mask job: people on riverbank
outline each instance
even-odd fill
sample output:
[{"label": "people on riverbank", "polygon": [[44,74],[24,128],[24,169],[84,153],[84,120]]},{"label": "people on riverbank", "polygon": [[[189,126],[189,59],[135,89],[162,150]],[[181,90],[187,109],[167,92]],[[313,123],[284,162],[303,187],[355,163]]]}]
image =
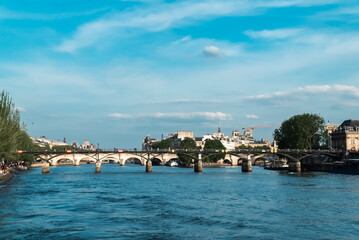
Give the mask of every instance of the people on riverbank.
[{"label": "people on riverbank", "polygon": [[1,164],[0,167],[0,173],[5,174],[6,174],[6,173],[8,170],[6,164]]}]

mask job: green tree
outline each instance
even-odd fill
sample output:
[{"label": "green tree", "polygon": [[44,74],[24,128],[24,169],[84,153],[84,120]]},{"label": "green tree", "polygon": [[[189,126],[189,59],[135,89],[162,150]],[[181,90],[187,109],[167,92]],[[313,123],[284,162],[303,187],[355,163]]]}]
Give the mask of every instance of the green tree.
[{"label": "green tree", "polygon": [[251,146],[247,146],[243,144],[238,146],[234,149],[239,150],[251,150],[254,148]]},{"label": "green tree", "polygon": [[73,152],[74,148],[75,147],[68,145],[64,145],[62,146],[53,146],[52,149],[53,151],[62,152],[68,150],[72,150]]},{"label": "green tree", "polygon": [[279,129],[275,129],[273,136],[277,143],[279,148],[283,149],[287,148],[298,149],[317,149],[324,145],[326,141],[327,137],[327,133],[325,129],[325,123],[324,119],[320,116],[316,114],[312,114],[304,113],[306,114],[296,115],[287,120],[282,123]]},{"label": "green tree", "polygon": [[22,127],[20,124],[20,114],[12,100],[7,92],[3,91],[0,94],[0,158],[4,159],[8,162],[15,161],[27,161],[31,162],[35,158],[23,155],[14,155],[13,153],[17,150],[24,150],[26,151],[34,149],[37,147],[32,141],[27,133],[24,124]]},{"label": "green tree", "polygon": [[20,115],[18,110],[16,110],[15,106],[12,102],[12,100],[9,96],[7,92],[3,91],[0,95],[0,151],[2,155],[9,153],[16,150],[16,144],[21,133],[20,122]]},{"label": "green tree", "polygon": [[[222,151],[220,150],[225,150],[225,148],[223,144],[222,144],[220,140],[213,140],[207,139],[205,143],[204,150],[217,150]],[[220,153],[212,155],[206,158],[206,161],[209,162],[216,162],[221,159],[224,159],[226,154],[221,152]]]},{"label": "green tree", "polygon": [[247,146],[243,144],[238,146],[234,149],[239,150],[266,150],[270,149],[270,147],[266,145],[261,146],[257,146],[251,147],[253,146]]},{"label": "green tree", "polygon": [[152,149],[167,149],[172,147],[173,140],[169,138],[167,139],[163,139],[159,142],[153,143],[151,146]]},{"label": "green tree", "polygon": [[[188,167],[191,163],[193,159],[197,157],[196,154],[192,153],[187,153],[189,154],[178,154],[180,165]],[[193,150],[197,148],[196,143],[192,138],[185,137],[184,140],[181,141],[180,145],[180,149],[183,150]]]}]

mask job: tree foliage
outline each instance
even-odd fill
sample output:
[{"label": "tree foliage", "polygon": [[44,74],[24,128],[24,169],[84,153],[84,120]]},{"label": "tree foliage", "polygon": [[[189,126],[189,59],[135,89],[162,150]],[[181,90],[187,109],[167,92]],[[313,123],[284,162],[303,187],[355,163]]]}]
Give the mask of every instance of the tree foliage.
[{"label": "tree foliage", "polygon": [[324,145],[326,141],[327,135],[325,128],[325,123],[324,119],[320,116],[316,114],[312,114],[304,113],[306,114],[296,115],[287,120],[282,123],[279,129],[275,129],[273,136],[277,143],[279,148],[283,149],[287,148],[294,149],[317,149]]},{"label": "tree foliage", "polygon": [[0,98],[0,151],[2,155],[9,153],[12,151],[16,150],[16,145],[21,133],[20,122],[20,116],[19,111],[15,109],[15,106],[12,101],[7,92],[2,91]]},{"label": "tree foliage", "polygon": [[[194,158],[197,158],[196,154],[192,153],[187,153],[189,154],[178,154],[180,165],[188,167],[191,163]],[[183,139],[180,144],[180,149],[183,150],[187,150],[185,149],[192,150],[197,148],[196,143],[192,138],[187,137]]]},{"label": "tree foliage", "polygon": [[257,146],[251,147],[253,146],[247,146],[242,144],[242,145],[236,147],[235,149],[238,150],[266,150],[270,149],[270,147],[266,145],[261,146]]},{"label": "tree foliage", "polygon": [[21,126],[20,121],[20,114],[12,100],[7,92],[3,91],[0,94],[0,158],[8,162],[15,161],[32,161],[34,157],[17,156],[12,153],[19,149],[24,150],[28,150],[36,148],[36,145],[32,141],[28,135],[26,131],[25,126]]},{"label": "tree foliage", "polygon": [[167,139],[163,139],[159,142],[153,143],[151,146],[152,149],[168,149],[172,147],[173,140],[169,138]]},{"label": "tree foliage", "polygon": [[57,151],[60,152],[68,150],[72,150],[72,151],[76,149],[72,146],[68,145],[64,145],[62,146],[53,146],[52,149],[53,151]]},{"label": "tree foliage", "polygon": [[[204,150],[225,150],[225,148],[223,144],[222,144],[220,140],[213,140],[208,139],[205,143]],[[208,157],[206,159],[207,162],[216,162],[221,159],[224,159],[226,154],[221,152],[222,153],[215,154]]]}]

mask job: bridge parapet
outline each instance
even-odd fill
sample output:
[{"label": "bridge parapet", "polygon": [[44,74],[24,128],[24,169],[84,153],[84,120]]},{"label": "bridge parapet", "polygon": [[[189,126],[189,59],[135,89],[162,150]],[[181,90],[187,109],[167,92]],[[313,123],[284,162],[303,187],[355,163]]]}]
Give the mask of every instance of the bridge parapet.
[{"label": "bridge parapet", "polygon": [[[205,161],[206,156],[217,153],[226,153],[224,160],[229,160],[234,165],[238,165],[238,161],[241,159],[247,159],[248,155],[252,155],[252,161],[261,156],[270,156],[270,154],[276,155],[282,157],[287,158],[289,162],[297,162],[306,157],[313,155],[325,155],[338,158],[343,156],[343,152],[338,150],[323,150],[289,149],[278,149],[277,151],[269,150],[254,150],[244,149],[232,151],[226,151],[222,149],[214,150],[207,150],[189,149],[179,150],[158,149],[147,151],[135,150],[119,150],[115,151],[111,150],[101,151],[46,151],[38,152],[40,151],[22,151],[15,154],[28,154],[37,156],[39,160],[47,161],[51,163],[51,165],[56,165],[62,159],[68,159],[73,161],[74,165],[79,165],[81,161],[85,160],[92,161],[99,161],[110,160],[121,164],[122,166],[129,158],[137,158],[143,166],[146,165],[147,160],[157,158],[163,163],[170,161],[171,159],[178,158],[178,154],[188,154],[196,153],[192,156],[202,155],[202,159]],[[195,156],[193,160],[198,160]],[[359,153],[356,153],[358,157]]]}]

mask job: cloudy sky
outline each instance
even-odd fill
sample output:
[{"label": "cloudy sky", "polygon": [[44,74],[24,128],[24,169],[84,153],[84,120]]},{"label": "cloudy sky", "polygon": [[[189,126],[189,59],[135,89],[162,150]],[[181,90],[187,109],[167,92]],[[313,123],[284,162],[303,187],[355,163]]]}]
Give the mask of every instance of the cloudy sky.
[{"label": "cloudy sky", "polygon": [[[353,0],[174,0],[50,0],[1,0],[0,5],[0,88],[8,91],[21,112],[29,133],[36,137],[45,136],[54,140],[66,138],[68,142],[87,139],[103,148],[130,148],[139,147],[143,138],[148,134],[153,137],[160,137],[164,133],[186,130],[198,135],[215,132],[220,117],[223,132],[229,135],[234,128],[242,131],[242,127],[277,125],[294,114],[317,113],[333,123],[340,123],[347,118],[359,119],[359,1]],[[273,128],[255,129],[255,138],[272,138]]]}]

